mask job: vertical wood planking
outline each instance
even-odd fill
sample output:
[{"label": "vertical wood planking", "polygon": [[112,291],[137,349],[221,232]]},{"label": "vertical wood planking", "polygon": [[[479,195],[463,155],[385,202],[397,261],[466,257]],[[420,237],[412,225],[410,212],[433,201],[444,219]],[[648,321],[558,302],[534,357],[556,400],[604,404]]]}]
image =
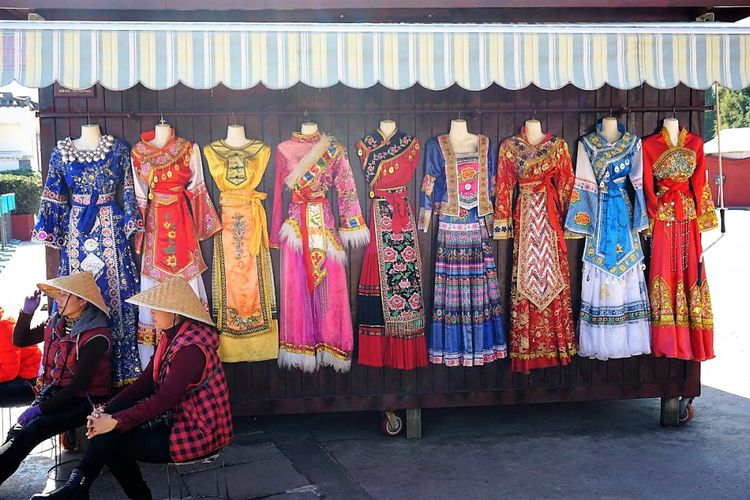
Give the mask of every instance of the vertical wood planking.
[{"label": "vertical wood planking", "polygon": [[[582,91],[571,86],[548,92],[532,87],[518,91],[505,90],[494,85],[481,92],[467,92],[455,86],[440,92],[429,91],[418,85],[403,91],[392,91],[379,86],[361,91],[338,85],[329,89],[312,89],[301,84],[282,92],[260,87],[240,92],[221,87],[212,90],[193,90],[181,85],[159,93],[140,86],[119,93],[98,87],[95,99],[53,98],[52,87],[40,90],[41,110],[81,113],[77,118],[43,119],[40,126],[43,170],[56,139],[80,135],[80,125],[86,122],[86,112],[133,112],[137,118],[102,117],[103,130],[135,144],[142,130],[151,130],[159,118],[138,116],[139,112],[162,111],[179,135],[203,145],[225,136],[232,112],[245,125],[247,136],[262,139],[273,148],[298,128],[306,108],[322,130],[335,134],[353,155],[355,140],[375,130],[386,109],[395,110],[390,117],[397,121],[399,129],[417,136],[422,144],[435,135],[446,133],[460,110],[471,132],[486,134],[497,145],[501,139],[516,134],[530,113],[492,114],[497,109],[566,108],[566,112],[537,112],[544,129],[565,138],[574,157],[578,136],[593,130],[595,122],[609,113],[578,113],[579,108],[610,105],[614,108],[647,106],[683,106],[703,104],[703,93],[682,87],[660,91],[645,86],[627,91],[604,87],[595,91]],[[275,361],[226,365],[234,401],[270,400],[365,395],[493,391],[499,388],[547,388],[631,384],[639,382],[678,382],[694,375],[695,369],[688,363],[643,356],[624,360],[603,362],[576,358],[572,366],[538,371],[530,376],[511,374],[509,359],[475,368],[450,368],[434,365],[418,370],[405,372],[361,367],[354,361],[351,372],[343,375],[327,368],[315,374],[303,374],[298,370],[279,370]],[[505,321],[510,317],[510,287],[512,264],[512,240],[493,242]],[[424,267],[423,279],[428,325],[433,302],[434,258],[433,248],[439,223],[434,217],[429,232],[419,235]],[[658,131],[661,118],[671,115],[671,111],[658,113],[631,113],[622,119],[628,128],[642,136]],[[580,308],[580,262],[583,246],[581,241],[569,241],[570,276],[574,312]],[[350,250],[347,274],[353,318],[356,322],[356,295],[364,249]],[[364,213],[369,213],[366,183],[357,156],[349,156]],[[269,194],[264,206],[271,218],[275,177],[273,154],[259,189]],[[676,117],[690,130],[701,132],[703,112],[679,112]],[[424,158],[408,187],[410,200],[417,212]],[[204,164],[204,176],[211,196],[218,208],[219,192]],[[169,116],[173,112],[211,111],[220,113],[211,117]],[[271,251],[278,295],[281,285],[278,251]],[[212,242],[201,243],[205,259],[211,267]],[[55,254],[47,261],[51,276],[56,270]],[[449,114],[424,114],[421,110],[451,110]],[[203,276],[210,294],[210,270]],[[346,116],[332,113],[341,109],[354,112]],[[273,112],[295,112],[293,116]]]}]

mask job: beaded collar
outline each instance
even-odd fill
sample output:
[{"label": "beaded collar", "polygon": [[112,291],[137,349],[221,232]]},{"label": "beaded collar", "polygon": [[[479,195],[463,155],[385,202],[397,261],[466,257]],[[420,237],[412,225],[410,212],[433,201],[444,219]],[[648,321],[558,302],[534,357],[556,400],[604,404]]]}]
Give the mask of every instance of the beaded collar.
[{"label": "beaded collar", "polygon": [[103,160],[111,149],[114,143],[114,137],[110,135],[101,135],[95,149],[91,150],[81,150],[76,147],[70,137],[57,142],[57,147],[61,156],[61,160],[65,163],[79,162],[80,163],[86,162],[87,163]]}]

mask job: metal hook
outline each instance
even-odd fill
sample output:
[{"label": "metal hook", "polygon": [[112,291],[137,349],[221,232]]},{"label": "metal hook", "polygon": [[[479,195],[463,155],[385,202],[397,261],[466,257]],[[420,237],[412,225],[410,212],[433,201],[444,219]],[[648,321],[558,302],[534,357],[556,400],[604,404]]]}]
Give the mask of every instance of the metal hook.
[{"label": "metal hook", "polygon": [[613,116],[613,109],[611,106],[609,109],[609,115],[608,115],[611,119]]},{"label": "metal hook", "polygon": [[160,118],[159,123],[162,125],[164,125],[166,122],[164,118],[163,113],[160,112]]},{"label": "metal hook", "polygon": [[91,125],[91,117],[89,112],[87,112],[87,125]]},{"label": "metal hook", "polygon": [[236,126],[237,125],[238,125],[235,114],[233,111],[231,114],[232,120],[232,124]]},{"label": "metal hook", "polygon": [[390,111],[387,111],[386,116],[386,120],[390,120]]},{"label": "metal hook", "polygon": [[460,109],[458,112],[458,120],[461,120],[462,118],[462,112]]},{"label": "metal hook", "polygon": [[304,118],[304,122],[309,122],[310,120],[309,121],[310,116],[309,113],[307,109],[305,109],[304,112],[303,116]]},{"label": "metal hook", "polygon": [[532,114],[532,119],[536,119],[537,110],[534,107]]},{"label": "metal hook", "polygon": [[672,118],[676,118],[676,106],[673,106],[672,114]]}]

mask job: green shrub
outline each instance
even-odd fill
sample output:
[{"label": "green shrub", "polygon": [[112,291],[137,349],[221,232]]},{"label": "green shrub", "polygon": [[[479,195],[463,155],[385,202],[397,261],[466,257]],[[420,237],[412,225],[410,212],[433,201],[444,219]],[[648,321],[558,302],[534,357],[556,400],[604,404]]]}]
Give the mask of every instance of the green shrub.
[{"label": "green shrub", "polygon": [[21,214],[37,214],[42,190],[42,183],[41,178],[38,174],[32,173],[30,175],[25,172],[20,174],[16,173],[0,173],[0,194],[11,193],[15,193],[16,205],[16,209],[14,213]]}]

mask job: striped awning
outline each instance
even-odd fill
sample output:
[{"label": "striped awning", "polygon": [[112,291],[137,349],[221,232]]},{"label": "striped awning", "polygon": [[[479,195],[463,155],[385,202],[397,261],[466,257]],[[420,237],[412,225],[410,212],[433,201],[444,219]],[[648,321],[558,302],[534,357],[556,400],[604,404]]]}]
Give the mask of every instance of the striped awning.
[{"label": "striped awning", "polygon": [[379,83],[391,89],[405,89],[417,83],[437,91],[455,84],[470,90],[480,90],[494,83],[508,89],[520,89],[532,84],[544,89],[558,89],[570,83],[582,89],[595,89],[607,84],[625,90],[645,83],[656,88],[670,88],[682,83],[696,89],[705,89],[715,82],[734,90],[750,86],[750,27],[724,23],[635,24],[531,24],[527,25],[347,24],[164,23],[103,23],[48,21],[0,21],[0,85],[15,80],[27,87],[44,87],[56,81],[68,88],[81,89],[99,83],[108,89],[123,90],[140,83],[151,89],[166,89],[180,82],[192,88],[205,89],[221,84],[234,89],[246,89],[261,83],[272,89],[288,88],[300,82],[319,89],[341,83],[354,88],[365,88]]}]

